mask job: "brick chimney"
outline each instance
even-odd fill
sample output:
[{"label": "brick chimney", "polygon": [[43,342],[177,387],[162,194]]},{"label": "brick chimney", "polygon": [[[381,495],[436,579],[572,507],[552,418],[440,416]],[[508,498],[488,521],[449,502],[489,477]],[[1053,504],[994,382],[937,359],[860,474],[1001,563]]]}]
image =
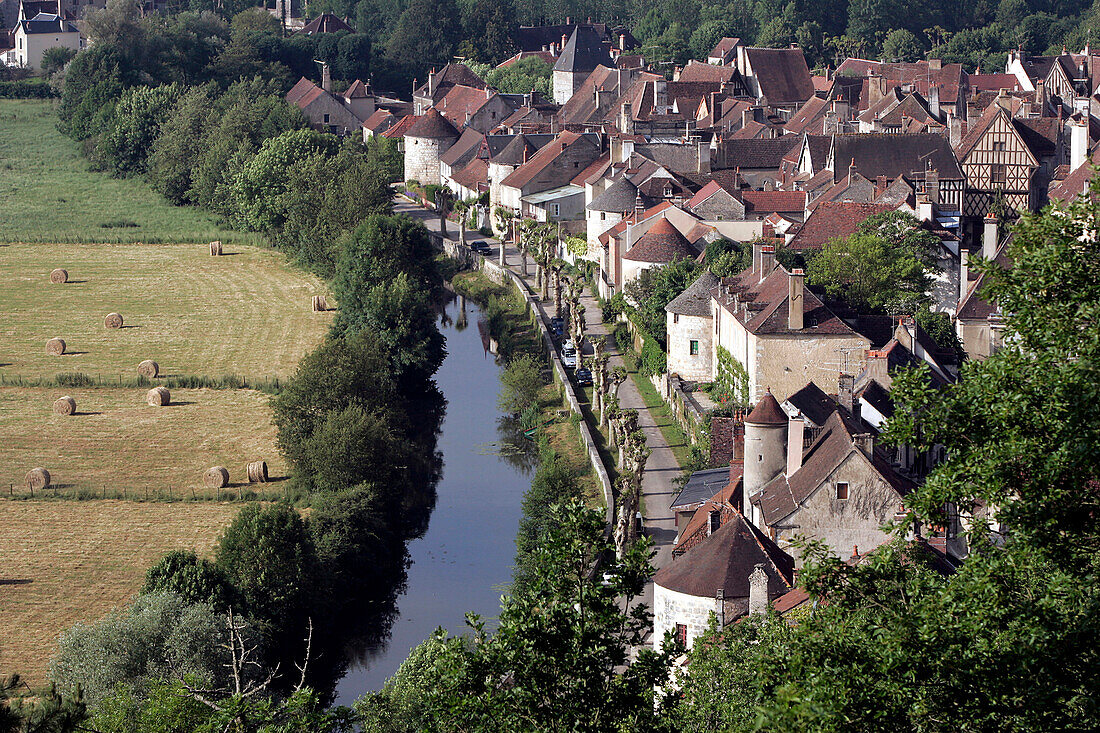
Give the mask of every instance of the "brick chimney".
[{"label": "brick chimney", "polygon": [[805,424],[803,414],[799,413],[789,418],[788,431],[786,477],[790,477],[800,469],[802,464]]},{"label": "brick chimney", "polygon": [[983,221],[983,239],[982,256],[987,260],[991,260],[995,257],[999,238],[998,225],[997,217],[992,212],[988,212]]},{"label": "brick chimney", "polygon": [[803,269],[794,269],[789,274],[788,322],[788,328],[793,331],[801,331],[804,327],[804,281],[805,275]]}]

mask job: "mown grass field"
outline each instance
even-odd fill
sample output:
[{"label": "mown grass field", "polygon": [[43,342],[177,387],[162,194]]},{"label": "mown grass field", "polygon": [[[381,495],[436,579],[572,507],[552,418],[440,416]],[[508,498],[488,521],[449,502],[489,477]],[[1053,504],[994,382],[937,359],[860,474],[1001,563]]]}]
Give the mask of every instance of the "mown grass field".
[{"label": "mown grass field", "polygon": [[[321,340],[331,321],[332,313],[312,313],[310,296],[327,292],[319,279],[288,266],[282,253],[233,244],[222,257],[210,257],[207,245],[0,244],[0,381],[14,377],[43,378],[62,372],[79,372],[111,379],[137,377],[136,365],[146,358],[158,361],[162,375],[220,376],[233,374],[254,379],[284,377],[293,373],[299,360]],[[54,336],[64,339],[70,355],[52,356],[45,353],[45,342]],[[107,329],[103,318],[112,311],[124,315],[123,329]],[[68,270],[70,283],[50,284],[49,274],[56,266]]]},{"label": "mown grass field", "polygon": [[221,503],[172,504],[113,501],[75,502],[31,502],[0,500],[0,669],[5,673],[20,671],[32,685],[45,683],[49,660],[61,631],[76,623],[92,621],[125,602],[140,589],[146,569],[171,549],[192,549],[209,557],[221,532],[240,508],[239,504]]},{"label": "mown grass field", "polygon": [[212,241],[258,242],[257,235],[234,232],[218,225],[213,217],[195,208],[173,206],[140,179],[114,179],[104,173],[89,171],[86,160],[81,157],[78,144],[57,131],[56,102],[48,100],[0,100],[0,242],[166,242],[187,243]]},{"label": "mown grass field", "polygon": [[[47,469],[56,488],[34,494],[36,498],[91,496],[123,496],[134,499],[174,500],[225,496],[203,487],[202,476],[205,469],[219,464],[229,469],[232,493],[262,492],[269,498],[278,498],[283,490],[279,482],[248,486],[245,466],[249,461],[266,460],[273,480],[286,476],[288,467],[276,448],[268,395],[251,390],[173,389],[171,406],[154,408],[145,403],[145,389],[56,389],[0,387],[0,497],[29,497],[24,480],[27,470],[39,466]],[[59,416],[51,410],[54,399],[66,394],[76,399],[77,415]]]}]

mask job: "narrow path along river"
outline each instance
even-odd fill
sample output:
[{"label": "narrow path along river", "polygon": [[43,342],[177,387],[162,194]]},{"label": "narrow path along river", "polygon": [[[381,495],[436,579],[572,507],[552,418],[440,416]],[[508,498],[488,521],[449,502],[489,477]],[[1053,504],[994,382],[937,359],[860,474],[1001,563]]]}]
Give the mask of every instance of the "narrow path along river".
[{"label": "narrow path along river", "polygon": [[409,543],[408,549],[412,564],[408,570],[407,591],[397,600],[398,612],[389,640],[367,653],[364,662],[351,668],[336,688],[336,703],[349,705],[363,693],[381,688],[413,648],[440,626],[455,634],[465,631],[464,613],[475,612],[488,619],[497,617],[502,585],[510,582],[522,498],[531,481],[532,460],[503,438],[497,401],[501,368],[484,349],[478,328],[479,308],[467,300],[465,327],[461,327],[461,298],[448,304],[440,327],[447,340],[448,355],[434,379],[448,402],[438,446],[444,457],[443,474],[437,488],[438,498],[425,535]]}]

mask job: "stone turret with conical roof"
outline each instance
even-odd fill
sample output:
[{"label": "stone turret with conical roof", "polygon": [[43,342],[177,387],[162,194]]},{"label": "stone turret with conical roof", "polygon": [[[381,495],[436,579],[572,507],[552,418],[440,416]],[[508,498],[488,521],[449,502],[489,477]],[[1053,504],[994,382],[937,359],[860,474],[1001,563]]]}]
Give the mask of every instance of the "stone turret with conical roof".
[{"label": "stone turret with conical roof", "polygon": [[[743,497],[742,506],[748,516],[751,505],[749,498],[786,469],[786,462],[788,417],[769,389],[745,419],[743,486]],[[759,525],[756,517],[750,517],[754,524]]]},{"label": "stone turret with conical roof", "polygon": [[415,180],[424,185],[441,183],[440,168],[440,158],[454,143],[460,136],[459,131],[438,111],[432,108],[413,123],[404,134],[405,145],[404,160],[404,177],[406,181]]}]

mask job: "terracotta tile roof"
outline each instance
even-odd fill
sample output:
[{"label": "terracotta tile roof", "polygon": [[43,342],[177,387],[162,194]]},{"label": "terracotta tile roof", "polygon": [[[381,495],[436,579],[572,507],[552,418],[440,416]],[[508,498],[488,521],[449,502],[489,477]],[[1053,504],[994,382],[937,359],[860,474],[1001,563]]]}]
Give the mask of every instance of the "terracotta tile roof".
[{"label": "terracotta tile roof", "polygon": [[778,402],[769,389],[763,397],[745,419],[745,423],[757,425],[787,425],[788,417],[783,411]]},{"label": "terracotta tile roof", "polygon": [[488,161],[483,158],[475,157],[468,162],[461,170],[452,175],[452,180],[465,188],[476,191],[483,191],[488,190]]},{"label": "terracotta tile roof", "polygon": [[740,192],[741,200],[747,204],[746,209],[758,213],[762,212],[801,213],[805,210],[806,196],[805,192],[799,191],[753,191],[745,190]]},{"label": "terracotta tile roof", "polygon": [[404,136],[428,139],[457,139],[461,134],[437,109],[433,108],[416,118],[415,122],[405,131]]},{"label": "terracotta tile roof", "polygon": [[343,94],[344,97],[349,99],[356,98],[365,98],[369,96],[368,89],[366,85],[360,80],[356,79]]},{"label": "terracotta tile roof", "polygon": [[412,115],[407,115],[399,120],[398,122],[380,134],[384,137],[396,139],[404,137],[407,130],[413,126],[420,118],[420,116]]},{"label": "terracotta tile roof", "polygon": [[477,154],[486,137],[485,135],[472,128],[466,128],[456,142],[440,157],[440,161],[454,169],[462,167]]},{"label": "terracotta tile roof", "polygon": [[602,177],[602,172],[607,168],[610,163],[610,153],[604,153],[592,163],[581,171],[581,173],[574,177],[570,182],[575,185],[583,186],[596,176]]},{"label": "terracotta tile roof", "polygon": [[807,133],[817,135],[823,135],[825,115],[832,107],[831,101],[815,96],[807,101],[787,122],[783,127],[788,134],[796,134]]},{"label": "terracotta tile roof", "polygon": [[749,594],[749,577],[758,564],[763,564],[769,579],[769,588],[790,589],[795,561],[769,538],[749,523],[738,512],[732,519],[683,556],[662,568],[654,577],[654,583],[664,588],[689,595],[713,599],[718,589],[723,589],[725,598],[746,598]]},{"label": "terracotta tile roof", "polygon": [[397,122],[397,118],[392,115],[387,109],[379,108],[364,121],[363,127],[370,130],[375,133],[380,133]]},{"label": "terracotta tile roof", "polygon": [[[725,279],[722,285],[712,290],[712,298],[751,332],[758,335],[834,335],[857,336],[856,332],[822,303],[809,287],[804,289],[803,308],[805,328],[800,331],[790,331],[788,318],[789,274],[783,267],[778,266],[761,281],[758,274],[749,268],[736,277]],[[742,307],[734,309],[735,294]]]},{"label": "terracotta tile roof", "polygon": [[760,507],[764,520],[769,526],[773,526],[799,509],[810,496],[817,491],[846,459],[854,454],[867,460],[878,476],[902,498],[916,488],[916,484],[896,471],[878,448],[873,449],[870,458],[866,457],[853,441],[853,435],[861,431],[861,426],[845,419],[839,411],[827,417],[821,434],[804,454],[801,468],[792,475],[780,474],[750,498],[752,504]]},{"label": "terracotta tile roof", "polygon": [[812,600],[808,592],[801,588],[795,588],[772,602],[772,607],[778,614],[782,615],[798,608]]},{"label": "terracotta tile roof", "polygon": [[855,232],[859,224],[872,216],[892,210],[889,206],[871,203],[839,202],[824,202],[815,208],[788,244],[791,249],[819,249],[827,242],[836,238],[849,236]]},{"label": "terracotta tile roof", "polygon": [[1013,91],[1019,90],[1019,80],[1015,74],[1001,73],[990,73],[988,74],[972,74],[968,75],[969,84],[972,90],[981,91],[998,91],[1002,89]]},{"label": "terracotta tile roof", "polygon": [[802,50],[798,48],[784,49],[746,48],[745,53],[763,95],[769,104],[780,105],[805,102],[815,95],[815,89]]},{"label": "terracotta tile roof", "polygon": [[1073,201],[1080,195],[1088,193],[1090,184],[1095,172],[1094,166],[1100,162],[1100,147],[1092,155],[1090,160],[1086,160],[1083,164],[1072,171],[1066,177],[1050,188],[1049,199],[1065,203],[1069,203]]},{"label": "terracotta tile roof", "polygon": [[669,201],[663,201],[645,211],[639,216],[636,214],[630,215],[600,235],[599,240],[602,244],[607,244],[611,237],[617,237],[623,234],[627,228],[628,222],[636,224],[647,221],[674,207],[673,203]]},{"label": "terracotta tile roof", "polygon": [[739,44],[741,39],[736,37],[722,37],[708,55],[708,57],[721,58],[726,59],[730,54]]},{"label": "terracotta tile roof", "polygon": [[434,105],[434,109],[438,110],[453,125],[460,130],[465,126],[469,117],[477,113],[490,99],[496,93],[488,89],[456,84],[449,89]]},{"label": "terracotta tile roof", "polygon": [[678,81],[685,82],[717,82],[722,83],[732,81],[737,73],[736,68],[732,66],[723,66],[700,62],[692,60],[688,63],[681,72]]},{"label": "terracotta tile roof", "polygon": [[661,218],[644,234],[636,241],[629,251],[622,256],[625,260],[656,263],[666,263],[682,258],[689,258],[694,259],[698,253],[685,236],[666,218]]},{"label": "terracotta tile roof", "polygon": [[[523,164],[506,177],[500,184],[504,186],[521,189],[533,180],[559,157],[566,150],[575,145],[590,145],[589,138],[580,133],[570,132],[562,132],[553,141],[543,146]],[[593,146],[593,158],[598,157],[594,143]],[[561,183],[568,183],[567,179]]]},{"label": "terracotta tile roof", "polygon": [[710,533],[710,512],[715,511],[721,512],[721,527],[734,518],[735,508],[733,503],[742,491],[741,474],[731,481],[728,470],[723,470],[726,480],[725,484],[720,490],[697,506],[688,522],[679,533],[679,539],[673,550],[673,557],[677,558],[702,542]]},{"label": "terracotta tile roof", "polygon": [[861,59],[848,58],[836,70],[836,77],[863,77],[864,83],[870,72],[883,78],[892,85],[910,85],[927,98],[930,86],[939,86],[941,103],[955,103],[959,101],[960,90],[965,90],[967,83],[967,76],[960,63],[942,63],[940,70],[932,70],[928,61],[922,61],[910,63],[886,63]]},{"label": "terracotta tile roof", "polygon": [[314,101],[325,93],[321,87],[303,76],[286,95],[286,99],[289,103],[297,106],[301,109],[305,109]]},{"label": "terracotta tile roof", "polygon": [[487,86],[486,82],[473,72],[469,67],[461,63],[453,62],[447,64],[443,69],[434,74],[434,87],[432,95],[428,94],[428,82],[424,83],[414,92],[414,96],[425,97],[430,97],[434,100],[440,98],[451,86],[458,85],[470,86],[484,90]]}]

